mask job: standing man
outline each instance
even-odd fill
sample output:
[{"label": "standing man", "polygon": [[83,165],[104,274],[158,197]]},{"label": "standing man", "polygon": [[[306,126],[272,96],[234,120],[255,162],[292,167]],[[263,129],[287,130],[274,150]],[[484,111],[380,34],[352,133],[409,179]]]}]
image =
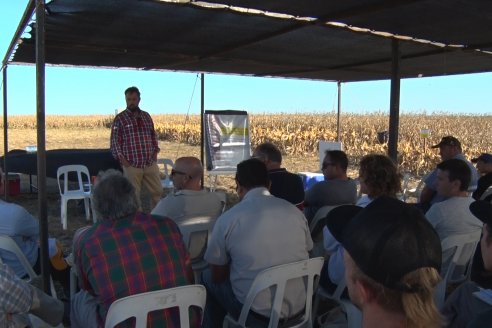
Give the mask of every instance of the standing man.
[{"label": "standing man", "polygon": [[126,176],[134,187],[140,205],[140,199],[141,187],[144,186],[149,192],[151,196],[151,201],[150,208],[153,209],[161,197],[162,193],[162,188],[159,176],[159,169],[156,162],[159,149],[152,119],[149,114],[139,108],[140,97],[140,93],[137,87],[129,87],[125,92],[125,96],[127,108],[115,117],[112,127],[111,140],[111,150],[113,155],[120,163]]}]

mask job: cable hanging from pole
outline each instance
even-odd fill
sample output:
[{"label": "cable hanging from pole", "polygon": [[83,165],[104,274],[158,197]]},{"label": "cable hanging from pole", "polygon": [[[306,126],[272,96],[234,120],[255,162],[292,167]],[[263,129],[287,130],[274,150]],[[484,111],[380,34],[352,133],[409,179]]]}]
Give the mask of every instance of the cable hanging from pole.
[{"label": "cable hanging from pole", "polygon": [[[195,81],[192,92],[189,103],[185,118],[184,126],[184,130],[186,130],[186,127],[189,120],[189,115],[192,103],[196,88],[197,82],[200,78],[198,73],[197,73]],[[180,150],[180,145],[179,143],[176,152],[176,158],[177,160]]]}]

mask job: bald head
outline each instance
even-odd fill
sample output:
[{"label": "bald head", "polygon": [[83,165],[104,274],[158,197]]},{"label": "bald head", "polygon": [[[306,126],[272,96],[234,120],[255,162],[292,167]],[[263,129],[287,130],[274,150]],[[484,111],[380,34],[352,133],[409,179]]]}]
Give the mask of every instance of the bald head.
[{"label": "bald head", "polygon": [[179,157],[175,162],[173,169],[174,174],[172,176],[173,184],[176,190],[188,189],[189,190],[201,190],[201,181],[203,173],[203,167],[199,159],[195,157]]}]

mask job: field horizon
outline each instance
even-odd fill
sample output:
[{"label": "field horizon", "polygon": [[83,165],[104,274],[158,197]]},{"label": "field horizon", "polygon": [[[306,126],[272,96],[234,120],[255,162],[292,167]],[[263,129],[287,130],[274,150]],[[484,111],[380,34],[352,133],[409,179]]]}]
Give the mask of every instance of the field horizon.
[{"label": "field horizon", "polygon": [[[492,130],[492,115],[460,115],[445,113],[439,115],[401,114],[399,127],[398,164],[402,172],[409,172],[416,176],[420,176],[434,167],[440,160],[438,152],[429,146],[438,143],[444,135],[454,135],[461,141],[464,154],[470,159],[482,153],[492,151],[492,140],[489,135]],[[311,166],[302,165],[302,158],[318,158],[318,140],[336,141],[336,116],[332,113],[312,114],[249,114],[251,144],[253,148],[260,143],[268,141],[275,143],[281,150],[287,160],[293,157],[297,171],[302,171]],[[109,148],[110,128],[114,115],[46,115],[46,149],[73,148]],[[361,157],[370,153],[387,153],[387,144],[378,141],[378,132],[388,131],[389,117],[383,113],[361,114],[350,114],[344,113],[341,117],[341,140],[350,159],[351,166],[357,166]],[[200,143],[200,115],[161,114],[153,116],[156,132],[160,141],[197,147]],[[8,117],[9,150],[22,149],[29,145],[36,145],[36,117],[32,115],[13,115]],[[3,137],[0,144],[0,154],[4,155]],[[427,137],[420,134],[423,129],[431,131]],[[0,125],[3,129],[3,116]]]}]

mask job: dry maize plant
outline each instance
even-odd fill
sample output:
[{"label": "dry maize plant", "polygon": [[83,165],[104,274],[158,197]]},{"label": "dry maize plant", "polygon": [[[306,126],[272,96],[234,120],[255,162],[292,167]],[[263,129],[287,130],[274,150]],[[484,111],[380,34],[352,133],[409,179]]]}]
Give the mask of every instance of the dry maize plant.
[{"label": "dry maize plant", "polygon": [[[489,135],[492,130],[492,115],[453,115],[446,113],[433,113],[431,114],[400,114],[398,150],[398,162],[402,171],[406,171],[416,175],[421,175],[435,166],[440,161],[438,151],[429,147],[439,142],[442,136],[453,135],[460,139],[465,155],[469,158],[476,156],[482,152],[492,152],[492,140]],[[253,147],[263,142],[269,141],[277,145],[284,154],[298,156],[316,156],[318,152],[318,141],[323,140],[331,141],[336,140],[337,121],[335,112],[323,114],[250,114],[251,143]],[[342,114],[341,119],[341,134],[340,138],[352,164],[356,165],[363,155],[371,153],[387,153],[387,143],[378,141],[378,132],[388,130],[389,119],[386,113],[377,113],[373,114]],[[153,115],[157,135],[160,140],[200,145],[200,115],[165,115]],[[95,116],[46,116],[46,129],[94,129],[109,128],[114,116],[93,115]],[[13,116],[8,119],[9,129],[36,129],[36,116]],[[422,129],[430,129],[430,135],[425,139],[421,134]]]}]

